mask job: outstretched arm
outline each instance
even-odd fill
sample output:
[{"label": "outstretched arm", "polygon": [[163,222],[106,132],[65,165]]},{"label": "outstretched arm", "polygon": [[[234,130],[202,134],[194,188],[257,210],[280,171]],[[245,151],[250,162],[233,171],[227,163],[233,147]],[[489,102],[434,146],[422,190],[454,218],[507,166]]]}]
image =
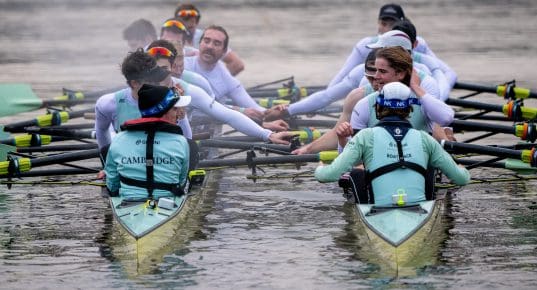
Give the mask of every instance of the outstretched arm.
[{"label": "outstretched arm", "polygon": [[231,75],[235,76],[244,70],[244,63],[234,51],[229,51],[222,59],[222,60],[226,65],[227,68],[231,74]]}]

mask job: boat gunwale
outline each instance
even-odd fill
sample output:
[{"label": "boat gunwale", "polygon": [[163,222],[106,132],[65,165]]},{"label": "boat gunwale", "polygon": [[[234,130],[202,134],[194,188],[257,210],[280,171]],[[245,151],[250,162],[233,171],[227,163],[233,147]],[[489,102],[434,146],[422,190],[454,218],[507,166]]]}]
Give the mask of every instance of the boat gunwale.
[{"label": "boat gunwale", "polygon": [[[425,225],[429,222],[432,217],[435,216],[438,211],[443,203],[445,198],[442,194],[441,197],[437,196],[434,200],[428,200],[423,202],[433,201],[431,208],[431,210],[427,211],[427,217],[407,234],[401,239],[396,243],[394,243],[388,239],[385,235],[377,230],[372,224],[368,222],[367,213],[364,213],[360,208],[361,203],[356,203],[355,208],[359,215],[360,219],[364,225],[373,232],[384,241],[395,248],[399,247],[401,245],[409,239]],[[391,210],[398,210],[399,208],[395,207]],[[420,207],[423,209],[421,206],[421,202],[419,202]],[[390,209],[386,210],[390,212]]]},{"label": "boat gunwale", "polygon": [[[148,235],[167,223],[181,213],[183,209],[189,200],[206,186],[207,178],[205,178],[201,185],[193,185],[195,188],[195,190],[187,192],[183,197],[180,205],[174,210],[172,214],[168,216],[160,222],[153,227],[139,234],[134,233],[126,224],[121,218],[126,215],[120,217],[117,212],[114,203],[114,197],[109,197],[109,202],[112,209],[114,218],[130,235],[132,237],[137,241]],[[134,207],[140,206],[140,204],[137,204],[132,206]],[[174,200],[175,202],[177,197],[173,195]]]}]

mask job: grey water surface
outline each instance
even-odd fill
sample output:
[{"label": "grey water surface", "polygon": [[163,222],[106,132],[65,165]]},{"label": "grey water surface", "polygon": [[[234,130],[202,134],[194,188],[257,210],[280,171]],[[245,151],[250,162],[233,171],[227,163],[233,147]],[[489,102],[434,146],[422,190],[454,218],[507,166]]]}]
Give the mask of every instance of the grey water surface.
[{"label": "grey water surface", "polygon": [[[446,218],[446,238],[439,249],[435,265],[417,269],[417,275],[397,279],[380,271],[376,265],[360,256],[352,209],[345,201],[336,184],[319,184],[311,178],[259,180],[255,183],[245,177],[251,171],[242,168],[222,171],[217,192],[209,194],[199,212],[192,216],[180,242],[146,273],[130,273],[112,253],[108,238],[112,234],[110,209],[96,186],[14,185],[12,189],[0,188],[0,289],[7,289],[275,289],[346,289],[375,288],[398,289],[535,289],[537,285],[537,211],[536,180],[469,185],[455,192],[449,200]],[[119,66],[128,49],[120,32],[132,21],[144,17],[157,25],[172,15],[177,1],[0,0],[0,82],[30,83],[39,97],[50,98],[60,94],[62,87],[90,90],[114,87],[123,83]],[[376,20],[381,2],[369,0],[361,1],[261,1],[231,0],[227,1],[196,1],[202,11],[201,25],[220,24],[227,28],[231,37],[230,45],[244,60],[246,68],[238,77],[247,87],[291,76],[300,85],[325,85],[341,66],[357,40],[376,33]],[[404,8],[432,49],[457,72],[461,81],[495,85],[515,78],[519,86],[537,89],[537,3],[533,1],[404,0]],[[471,172],[478,178],[492,178],[511,173],[503,170],[476,169]],[[499,135],[481,142],[489,144],[512,144],[517,141],[513,136]],[[30,113],[0,119],[0,124],[27,119],[38,113]],[[292,168],[282,169],[266,168],[269,174],[297,172]],[[484,100],[501,104],[503,99],[487,95]],[[92,177],[56,177],[61,180],[78,180]],[[298,170],[311,172],[315,163]]]}]

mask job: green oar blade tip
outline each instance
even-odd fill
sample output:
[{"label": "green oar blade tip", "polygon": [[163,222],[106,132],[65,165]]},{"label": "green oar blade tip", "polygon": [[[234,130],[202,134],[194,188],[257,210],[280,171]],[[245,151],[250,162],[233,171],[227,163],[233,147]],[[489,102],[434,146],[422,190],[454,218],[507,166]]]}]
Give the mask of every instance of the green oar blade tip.
[{"label": "green oar blade tip", "polygon": [[531,166],[531,165],[520,160],[509,158],[505,160],[505,168],[508,169],[515,171],[520,174],[534,174],[537,172],[537,168]]},{"label": "green oar blade tip", "polygon": [[19,113],[24,112],[32,111],[38,109],[42,106],[42,101],[33,91],[29,84],[17,83],[2,83],[0,86],[0,102],[2,105],[0,108],[0,117],[11,116]]},{"label": "green oar blade tip", "polygon": [[15,146],[12,146],[4,144],[0,144],[0,161],[6,161],[7,159],[8,153],[12,152],[16,152],[16,150],[17,150]]}]

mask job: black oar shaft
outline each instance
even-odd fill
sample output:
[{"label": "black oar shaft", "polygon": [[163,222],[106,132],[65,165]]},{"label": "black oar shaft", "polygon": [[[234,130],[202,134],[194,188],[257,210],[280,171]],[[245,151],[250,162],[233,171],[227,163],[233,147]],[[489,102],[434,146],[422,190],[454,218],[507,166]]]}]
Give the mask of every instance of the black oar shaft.
[{"label": "black oar shaft", "polygon": [[467,107],[477,109],[492,111],[497,112],[503,112],[503,106],[501,105],[490,104],[479,102],[465,100],[450,98],[449,97],[446,101],[447,104],[456,106]]},{"label": "black oar shaft", "polygon": [[233,149],[242,149],[246,150],[253,149],[263,149],[279,151],[286,152],[290,152],[290,146],[286,145],[271,144],[261,143],[254,143],[235,141],[229,141],[210,139],[202,140],[198,141],[199,146],[204,147],[228,148]]},{"label": "black oar shaft", "polygon": [[298,163],[315,162],[319,161],[319,154],[305,154],[303,155],[275,156],[273,157],[256,157],[249,160],[245,158],[236,159],[214,160],[206,160],[200,161],[198,167],[201,168],[219,167],[232,166],[254,165],[273,164]]},{"label": "black oar shaft", "polygon": [[464,143],[455,142],[449,141],[445,141],[443,146],[446,151],[454,153],[475,153],[480,154],[497,156],[501,157],[508,158],[520,159],[522,152],[519,150],[515,150],[504,148],[479,145]]},{"label": "black oar shaft", "polygon": [[[4,131],[13,133],[17,133],[24,132],[24,128],[34,126],[40,126],[40,120],[37,118],[25,121],[17,122],[9,124],[4,126]],[[88,112],[93,112],[95,109],[91,108],[83,110],[70,112],[67,112],[69,120],[70,119],[81,117]],[[61,124],[61,117],[57,116],[51,125],[57,125]],[[52,114],[54,117],[54,114],[59,114],[63,112],[57,112]]]},{"label": "black oar shaft", "polygon": [[515,133],[515,129],[511,126],[491,124],[487,123],[469,121],[459,120],[454,120],[451,124],[454,130],[459,131],[467,130],[468,131],[489,131],[497,133],[502,133],[511,134]]},{"label": "black oar shaft", "polygon": [[211,139],[214,140],[229,141],[248,142],[260,142],[264,141],[260,138],[255,137],[251,136],[225,136],[223,137],[218,137]]},{"label": "black oar shaft", "polygon": [[502,115],[489,115],[475,114],[455,113],[455,118],[460,119],[474,119],[492,121],[513,121]]},{"label": "black oar shaft", "polygon": [[21,147],[17,148],[17,152],[22,153],[45,152],[53,152],[68,151],[72,151],[85,150],[94,149],[98,147],[97,144],[93,144],[89,143],[87,144],[83,144],[61,145],[40,146],[28,147]]},{"label": "black oar shaft", "polygon": [[475,91],[479,92],[483,92],[496,93],[497,91],[496,87],[494,86],[487,86],[483,85],[466,83],[462,82],[456,82],[454,86],[454,89],[459,89]]},{"label": "black oar shaft", "polygon": [[27,133],[37,133],[45,135],[58,136],[72,138],[95,139],[95,130],[79,130],[75,129],[71,130],[67,129],[52,129],[45,127],[32,127],[30,128],[26,128]]},{"label": "black oar shaft", "polygon": [[289,121],[290,126],[293,127],[320,127],[331,128],[335,126],[337,122],[338,121],[332,120],[323,120],[303,119],[293,119]]},{"label": "black oar shaft", "polygon": [[[90,174],[94,174],[100,171],[98,168],[85,168],[87,169],[74,168],[68,169],[64,168],[62,169],[53,169],[33,170],[31,171],[18,173],[16,176],[19,177],[26,177],[49,176],[62,176],[69,175]],[[6,175],[0,175],[0,177],[9,177]]]},{"label": "black oar shaft", "polygon": [[85,151],[60,154],[52,156],[42,157],[36,158],[31,160],[31,166],[34,167],[44,166],[48,165],[68,162],[89,159],[99,157],[100,152],[98,148]]},{"label": "black oar shaft", "polygon": [[[461,89],[474,91],[479,92],[484,92],[498,94],[498,86],[490,86],[475,84],[466,83],[462,82],[458,82],[454,84],[454,89]],[[528,98],[537,98],[537,93],[529,91],[527,95]],[[519,90],[527,90],[525,89],[521,89],[517,87],[514,88],[515,93]]]}]

